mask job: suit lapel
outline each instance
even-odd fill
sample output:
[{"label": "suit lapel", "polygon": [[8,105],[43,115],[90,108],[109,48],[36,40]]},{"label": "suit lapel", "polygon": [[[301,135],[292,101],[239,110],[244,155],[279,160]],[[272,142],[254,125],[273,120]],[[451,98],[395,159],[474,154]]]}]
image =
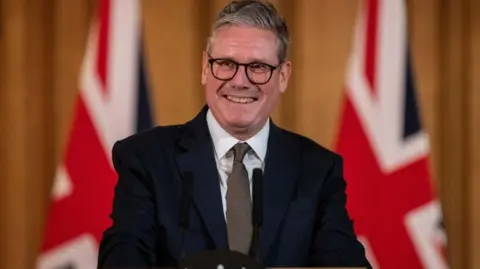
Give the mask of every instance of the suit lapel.
[{"label": "suit lapel", "polygon": [[295,146],[286,134],[272,123],[269,137],[267,153],[265,162],[264,181],[264,206],[263,225],[260,232],[260,258],[264,259],[268,252],[277,234],[293,196],[297,177],[299,176],[299,160]]},{"label": "suit lapel", "polygon": [[193,197],[194,203],[200,214],[217,249],[218,248],[228,248],[228,244],[224,214],[220,191],[218,170],[215,162],[213,145],[208,130],[205,117],[208,108],[204,106],[204,109],[190,122],[186,124],[185,131],[179,142],[179,151],[176,156],[177,163],[181,174],[189,171],[193,173],[194,177]]}]

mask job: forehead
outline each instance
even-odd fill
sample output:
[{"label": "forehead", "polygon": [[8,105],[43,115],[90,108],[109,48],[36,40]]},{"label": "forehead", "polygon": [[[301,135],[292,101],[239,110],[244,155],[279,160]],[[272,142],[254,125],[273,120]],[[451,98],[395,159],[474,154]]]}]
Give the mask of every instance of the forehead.
[{"label": "forehead", "polygon": [[212,49],[211,53],[212,57],[218,58],[221,57],[230,58],[240,62],[261,61],[275,62],[277,58],[277,40],[275,35],[272,31],[246,26],[228,26],[222,28],[217,31],[212,41]]}]

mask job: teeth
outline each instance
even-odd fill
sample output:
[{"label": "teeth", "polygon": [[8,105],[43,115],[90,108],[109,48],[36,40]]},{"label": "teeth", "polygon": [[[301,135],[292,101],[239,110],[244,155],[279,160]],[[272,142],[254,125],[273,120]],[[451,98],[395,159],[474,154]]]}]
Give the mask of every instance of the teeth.
[{"label": "teeth", "polygon": [[237,103],[242,103],[244,104],[249,103],[254,101],[254,99],[249,97],[243,97],[231,96],[227,95],[226,98],[231,101]]}]

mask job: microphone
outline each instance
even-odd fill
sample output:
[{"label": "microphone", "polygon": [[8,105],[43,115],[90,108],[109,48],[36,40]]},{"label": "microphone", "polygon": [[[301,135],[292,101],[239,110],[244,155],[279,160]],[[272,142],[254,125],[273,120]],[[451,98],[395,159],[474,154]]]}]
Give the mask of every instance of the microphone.
[{"label": "microphone", "polygon": [[185,238],[184,240],[186,230],[189,228],[190,214],[190,208],[192,203],[193,181],[194,178],[192,172],[188,171],[184,173],[182,181],[182,187],[180,200],[179,215],[179,225],[181,229],[181,250],[180,248],[181,253],[180,268],[184,269],[183,265],[185,257],[185,248],[184,244]]},{"label": "microphone", "polygon": [[259,262],[259,253],[258,249],[259,245],[259,237],[260,227],[262,226],[263,220],[263,171],[259,168],[254,168],[252,176],[252,199],[253,197],[252,220],[253,228],[252,245],[250,251],[250,256],[255,258]]}]

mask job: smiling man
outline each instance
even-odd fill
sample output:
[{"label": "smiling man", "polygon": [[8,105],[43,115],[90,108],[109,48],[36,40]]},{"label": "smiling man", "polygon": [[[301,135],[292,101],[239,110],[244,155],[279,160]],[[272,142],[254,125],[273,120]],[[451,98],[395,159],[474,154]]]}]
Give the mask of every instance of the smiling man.
[{"label": "smiling man", "polygon": [[[176,266],[184,255],[189,256],[202,251],[216,249],[228,249],[251,255],[253,248],[262,265],[270,267],[337,266],[369,266],[364,249],[357,239],[345,207],[346,199],[341,157],[303,136],[284,130],[273,123],[269,116],[280,96],[287,88],[292,66],[286,57],[290,38],[286,24],[271,4],[264,1],[245,0],[231,2],[220,12],[215,22],[203,56],[202,81],[206,95],[206,105],[195,118],[184,124],[172,126],[160,126],[117,142],[113,149],[113,162],[118,175],[112,215],[113,224],[104,234],[100,247],[98,268],[143,268]],[[263,170],[263,221],[259,233],[254,236],[252,224],[252,175],[255,168]],[[181,192],[184,181],[193,177],[192,204],[188,212],[191,219],[183,237],[179,223]],[[258,245],[251,242],[258,236]]]}]

